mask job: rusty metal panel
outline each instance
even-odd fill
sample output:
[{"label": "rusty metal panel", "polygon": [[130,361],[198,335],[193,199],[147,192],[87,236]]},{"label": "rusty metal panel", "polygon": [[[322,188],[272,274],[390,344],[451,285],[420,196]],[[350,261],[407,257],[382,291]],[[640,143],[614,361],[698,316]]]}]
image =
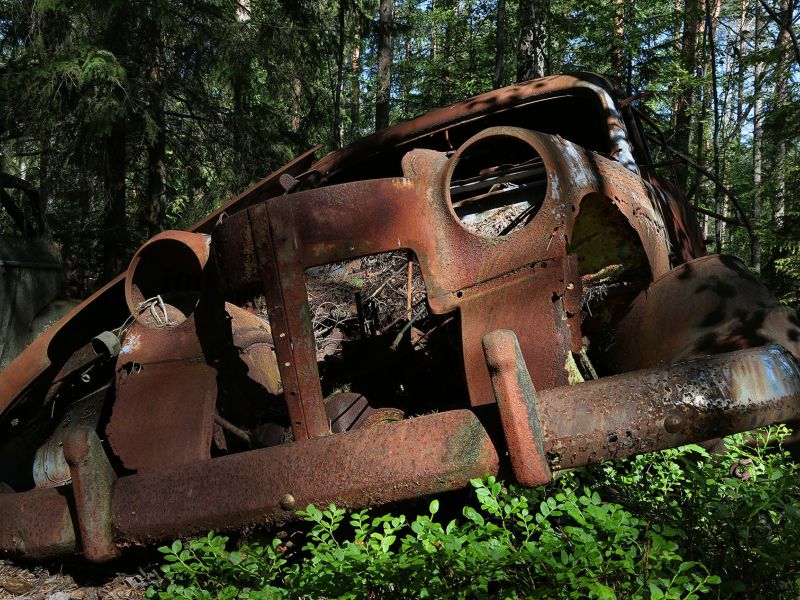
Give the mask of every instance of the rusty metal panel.
[{"label": "rusty metal panel", "polygon": [[265,205],[258,205],[247,212],[252,229],[256,256],[259,261],[264,293],[267,303],[284,394],[295,440],[324,436],[330,433],[330,427],[324,406],[317,367],[315,345],[302,268],[279,269],[270,221]]},{"label": "rusty metal panel", "polygon": [[169,328],[157,328],[135,323],[128,332],[117,360],[116,379],[116,397],[111,417],[106,430],[109,443],[125,467],[133,471],[153,471],[174,464],[183,464],[210,458],[217,391],[217,370],[207,364],[195,331],[194,318],[190,317],[178,326]]},{"label": "rusty metal panel", "polygon": [[104,562],[119,556],[120,552],[114,543],[112,535],[111,508],[112,491],[116,476],[105,453],[101,442],[93,428],[82,426],[72,430],[66,439],[64,445],[64,452],[71,471],[75,507],[84,557],[93,562]]},{"label": "rusty metal panel", "polygon": [[17,493],[0,493],[0,550],[10,553],[21,555],[34,560],[76,553],[79,548],[76,524],[73,523],[71,490],[67,488],[49,488]]},{"label": "rusty metal panel", "polygon": [[262,320],[231,304],[224,304],[226,319],[222,332],[207,332],[206,349],[201,342],[200,327],[194,314],[174,326],[157,327],[137,322],[126,332],[116,366],[116,397],[110,421],[106,429],[110,445],[125,467],[134,471],[151,471],[170,465],[208,459],[210,455],[220,373],[232,370],[239,377],[256,383],[265,395],[280,393],[281,387],[269,327]]},{"label": "rusty metal panel", "polygon": [[712,255],[686,262],[657,280],[633,302],[627,316],[620,321],[616,333],[618,343],[610,349],[607,359],[616,372],[622,372],[649,367],[684,359],[707,356],[729,351],[778,342],[800,358],[800,329],[795,311],[779,304],[772,294],[751,274],[738,258]]},{"label": "rusty metal panel", "polygon": [[[403,162],[408,177],[341,184],[292,194],[291,203],[275,197],[263,207],[251,207],[247,218],[232,218],[221,224],[215,234],[215,249],[222,273],[242,276],[263,272],[263,292],[269,298],[279,364],[284,380],[292,383],[286,401],[297,405],[296,414],[323,415],[324,411],[319,385],[303,272],[309,267],[400,248],[412,249],[418,259],[433,313],[462,310],[462,327],[480,329],[469,340],[469,355],[478,359],[466,363],[475,405],[489,400],[490,388],[480,348],[480,337],[487,331],[540,312],[520,305],[505,310],[504,305],[519,296],[499,297],[506,277],[517,275],[530,266],[563,256],[582,200],[592,194],[605,194],[639,234],[654,277],[668,270],[667,234],[656,205],[640,202],[648,197],[642,180],[619,164],[595,156],[557,138],[517,128],[491,128],[471,139],[464,147],[492,136],[511,137],[530,145],[541,157],[548,171],[548,189],[543,206],[532,223],[508,236],[486,237],[469,232],[454,214],[445,184],[463,148],[450,160],[438,152],[423,150],[409,152]],[[563,288],[574,277],[563,276],[545,289],[531,290],[533,297],[568,296],[570,306],[576,306],[580,288],[574,284],[570,295]],[[534,371],[534,382],[544,387],[565,383],[563,350],[556,350],[560,364],[547,370],[547,378]],[[485,306],[506,315],[502,320],[482,326],[475,324]],[[553,331],[548,324],[548,334],[535,329],[548,321],[542,317],[522,338],[548,340]],[[252,288],[255,281],[226,279],[231,297],[242,288]],[[576,321],[568,331],[569,347],[579,346],[579,327]],[[482,305],[470,308],[470,298],[482,293]],[[558,332],[564,313],[550,317]],[[473,369],[480,369],[482,384],[476,388]],[[326,433],[320,421],[315,435]],[[530,346],[523,340],[524,353]]]},{"label": "rusty metal panel", "polygon": [[563,295],[572,293],[566,286],[573,283],[573,290],[580,286],[579,272],[573,261],[556,259],[538,262],[529,269],[523,269],[501,282],[493,281],[482,289],[467,291],[462,299],[461,312],[462,347],[470,401],[473,406],[495,402],[482,345],[483,336],[497,329],[513,329],[517,334],[523,357],[530,368],[530,375],[537,390],[568,384],[565,366],[571,347],[570,325],[580,331],[577,317],[568,317],[562,302]]}]

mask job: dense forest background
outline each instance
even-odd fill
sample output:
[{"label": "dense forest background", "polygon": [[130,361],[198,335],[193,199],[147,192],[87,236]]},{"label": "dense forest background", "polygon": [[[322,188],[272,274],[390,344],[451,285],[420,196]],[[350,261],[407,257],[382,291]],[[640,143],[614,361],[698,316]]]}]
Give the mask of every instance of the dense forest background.
[{"label": "dense forest background", "polygon": [[578,4],[557,0],[145,0],[0,0],[0,170],[2,177],[0,232],[52,238],[62,251],[72,295],[83,296],[123,269],[133,251],[148,237],[165,228],[182,228],[315,143],[331,150],[386,125],[493,88],[545,75],[585,69],[605,74],[650,118],[657,165],[685,191],[705,226],[710,250],[738,254],[789,304],[800,301],[800,179],[798,87],[800,48],[793,28],[798,19],[797,0],[587,0]]}]

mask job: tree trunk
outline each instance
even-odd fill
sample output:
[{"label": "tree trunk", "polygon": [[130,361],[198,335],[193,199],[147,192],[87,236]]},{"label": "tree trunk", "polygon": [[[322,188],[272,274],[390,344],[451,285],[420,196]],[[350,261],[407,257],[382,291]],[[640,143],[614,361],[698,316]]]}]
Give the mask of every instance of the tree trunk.
[{"label": "tree trunk", "polygon": [[39,213],[41,220],[41,228],[39,235],[49,239],[51,235],[47,217],[50,200],[51,177],[50,154],[51,150],[49,137],[46,134],[41,136],[40,157],[39,182],[38,198],[39,200]]},{"label": "tree trunk", "polygon": [[505,54],[505,0],[497,0],[496,25],[496,40],[495,63],[493,86],[495,89],[503,86],[505,78],[504,60]]},{"label": "tree trunk", "polygon": [[295,133],[299,132],[300,125],[301,107],[302,81],[298,76],[294,76],[292,84],[292,100],[291,123],[291,130]]},{"label": "tree trunk", "polygon": [[[700,0],[685,0],[684,11],[684,21],[680,57],[682,66],[687,78],[693,79],[696,75],[697,65],[697,40],[702,20],[702,16]],[[686,155],[691,155],[692,129],[692,108],[695,96],[693,80],[682,82],[675,109],[675,146],[678,151]],[[677,184],[680,189],[686,190],[688,186],[688,169],[686,165],[682,164],[676,168]]]},{"label": "tree trunk", "polygon": [[[792,15],[788,10],[786,15],[777,13],[770,5],[766,0],[759,0],[759,3],[764,9],[775,24],[780,28],[781,32],[786,32],[791,43],[791,47],[794,52],[797,63],[800,66],[800,43],[794,30],[792,23]],[[783,13],[783,4],[780,12]]]},{"label": "tree trunk", "polygon": [[[787,147],[786,136],[786,128],[779,126],[776,130],[776,151],[775,164],[776,194],[774,212],[776,227],[782,227],[785,215],[786,205],[786,151]],[[789,101],[788,94],[788,78],[791,65],[791,42],[788,29],[781,29],[778,39],[778,62],[776,70],[775,99],[776,108],[779,110],[787,106]],[[788,0],[781,0],[781,17],[785,23],[791,22],[790,6]]]},{"label": "tree trunk", "polygon": [[[720,106],[718,94],[718,81],[716,63],[716,22],[719,12],[720,0],[705,0],[705,32],[708,52],[707,58],[711,73],[711,92],[713,116],[713,130],[712,134],[713,156],[713,170],[715,179],[714,196],[714,212],[718,214],[724,214],[724,208],[722,207],[723,197],[720,183],[723,177],[721,161],[720,136]],[[723,220],[717,219],[715,225],[715,235],[717,252],[721,253],[723,249],[723,240],[725,232],[725,224]]]},{"label": "tree trunk", "polygon": [[625,61],[623,56],[624,52],[624,27],[625,5],[625,0],[613,0],[614,20],[614,35],[612,39],[611,54],[611,61],[613,72],[616,77],[621,77],[626,71]]},{"label": "tree trunk", "polygon": [[[404,67],[402,73],[403,118],[408,118],[411,113],[410,103],[412,82],[411,65],[412,58],[411,53],[412,35],[410,26],[405,28],[403,42],[404,50]],[[411,23],[413,18],[412,9],[414,8],[410,2],[406,4],[407,11],[406,14],[406,22]]]},{"label": "tree trunk", "polygon": [[126,151],[127,133],[124,121],[117,121],[112,127],[111,131],[104,139],[105,152],[103,177],[106,199],[103,218],[102,243],[103,269],[101,277],[103,282],[109,281],[122,270],[127,254],[127,246],[128,234],[126,212]]},{"label": "tree trunk", "polygon": [[157,123],[158,129],[155,140],[148,148],[148,179],[146,217],[148,237],[152,237],[165,229],[166,208],[167,204],[166,195],[166,139],[164,123],[162,118],[160,123]]},{"label": "tree trunk", "polygon": [[251,84],[250,69],[250,64],[243,50],[251,17],[251,9],[250,0],[236,0],[235,17],[239,26],[236,34],[239,38],[238,43],[233,45],[233,58],[229,70],[233,104],[233,114],[231,122],[232,145],[236,156],[236,163],[238,167],[238,180],[236,185],[243,187],[249,184],[253,178],[253,165],[250,158],[251,145],[249,138],[249,93]]},{"label": "tree trunk", "polygon": [[[634,58],[633,51],[626,43],[623,27],[619,33],[619,39],[623,49],[623,55],[625,63],[626,83],[627,94],[634,95],[634,85],[633,81],[634,69]],[[624,3],[624,17],[623,22],[631,23],[635,23],[637,18],[635,1],[631,0]]]},{"label": "tree trunk", "polygon": [[[101,146],[104,151],[101,161],[101,175],[103,183],[104,201],[101,238],[102,252],[102,263],[101,282],[109,281],[122,270],[127,260],[128,234],[126,206],[127,139],[128,135],[127,126],[128,114],[123,114],[116,117],[108,133],[100,138]],[[118,57],[128,56],[128,30],[131,6],[126,3],[118,3],[108,11],[110,16],[108,27],[103,32],[105,47]],[[127,100],[123,91],[118,88],[116,99],[120,106],[127,106]]]},{"label": "tree trunk", "polygon": [[747,0],[742,0],[741,2],[738,44],[738,53],[737,62],[738,66],[737,89],[736,120],[737,124],[740,124],[743,118],[744,91],[746,72],[744,57],[746,46],[746,33],[748,20],[747,15]]},{"label": "tree trunk", "polygon": [[376,130],[382,129],[389,126],[391,81],[392,44],[391,37],[393,0],[380,0],[380,8],[378,34],[378,77],[375,108],[375,126]]},{"label": "tree trunk", "polygon": [[[435,15],[431,20],[430,40],[429,49],[429,60],[431,64],[434,64],[438,55],[438,25]],[[436,7],[436,0],[430,0],[429,9],[431,13],[435,13]]]},{"label": "tree trunk", "polygon": [[[449,104],[451,101],[451,63],[454,57],[453,38],[453,29],[457,29],[457,25],[452,18],[448,18],[444,22],[443,34],[438,51],[440,58],[438,59],[439,77],[438,104],[442,106]],[[448,0],[446,3],[440,0],[440,4],[444,5],[445,9],[449,8],[455,12],[457,5],[457,0]]]},{"label": "tree trunk", "polygon": [[517,82],[542,77],[546,74],[546,62],[545,49],[547,45],[547,36],[546,27],[548,8],[547,0],[520,0],[519,5],[518,19],[520,30],[519,43],[517,51]]},{"label": "tree trunk", "polygon": [[337,63],[337,73],[334,94],[334,99],[333,116],[331,126],[331,138],[334,146],[338,148],[342,146],[341,114],[341,99],[344,76],[345,25],[345,19],[346,13],[345,0],[339,0],[338,7],[338,25],[337,54],[336,59]]},{"label": "tree trunk", "polygon": [[155,26],[153,63],[150,70],[150,114],[156,127],[155,136],[147,148],[148,162],[148,180],[145,210],[145,219],[148,237],[154,236],[165,228],[166,203],[166,141],[165,96],[164,50],[163,29],[159,23]]},{"label": "tree trunk", "polygon": [[358,136],[360,115],[360,84],[361,62],[361,44],[360,31],[357,30],[353,43],[351,51],[351,68],[350,91],[350,142]]},{"label": "tree trunk", "polygon": [[[762,150],[763,124],[761,88],[764,66],[759,58],[754,68],[753,144],[753,185],[754,189],[753,206],[753,223],[755,228],[759,229],[762,210]],[[761,272],[761,247],[757,234],[751,240],[751,250],[752,266],[756,272]],[[759,52],[761,29],[760,8],[757,4],[754,29],[754,54]]]}]

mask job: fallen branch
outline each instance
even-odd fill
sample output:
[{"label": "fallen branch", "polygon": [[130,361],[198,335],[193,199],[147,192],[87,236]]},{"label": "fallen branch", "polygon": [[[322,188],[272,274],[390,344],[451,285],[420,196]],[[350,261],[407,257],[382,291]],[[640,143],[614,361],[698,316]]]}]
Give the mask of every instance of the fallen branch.
[{"label": "fallen branch", "polygon": [[689,204],[688,206],[692,211],[709,216],[716,219],[735,226],[742,226],[741,222],[735,219],[731,218],[693,204]]}]

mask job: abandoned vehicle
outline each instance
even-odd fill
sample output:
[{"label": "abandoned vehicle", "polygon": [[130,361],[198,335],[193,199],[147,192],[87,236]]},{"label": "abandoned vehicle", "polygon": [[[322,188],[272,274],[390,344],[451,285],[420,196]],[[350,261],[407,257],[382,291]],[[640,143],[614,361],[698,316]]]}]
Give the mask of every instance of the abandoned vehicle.
[{"label": "abandoned vehicle", "polygon": [[494,91],[391,127],[316,160],[311,149],[185,231],[166,231],[141,246],[125,272],[40,335],[0,373],[0,551],[37,560],[78,553],[91,561],[106,561],[130,547],[196,533],[286,522],[310,502],[362,507],[463,488],[469,480],[490,472],[527,486],[543,485],[558,470],[718,437],[800,417],[800,322],[733,257],[706,254],[701,231],[682,193],[654,172],[642,115],[598,75],[580,74],[545,78]]}]

